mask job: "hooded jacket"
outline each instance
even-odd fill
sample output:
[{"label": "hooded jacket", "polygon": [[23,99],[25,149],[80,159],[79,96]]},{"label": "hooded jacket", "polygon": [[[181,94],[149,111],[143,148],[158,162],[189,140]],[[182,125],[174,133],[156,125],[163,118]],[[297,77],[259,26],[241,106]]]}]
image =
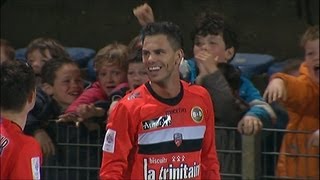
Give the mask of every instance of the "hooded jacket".
[{"label": "hooded jacket", "polygon": [[[283,176],[319,179],[319,157],[314,157],[319,155],[319,147],[308,147],[308,141],[312,133],[319,128],[319,84],[315,82],[311,79],[310,72],[305,63],[302,63],[299,69],[300,75],[297,77],[292,76],[282,73],[275,74],[272,78],[280,78],[284,81],[287,91],[287,100],[283,102],[288,111],[289,117],[289,121],[287,126],[287,130],[304,131],[311,132],[309,133],[286,133],[281,146],[280,153],[298,154],[298,156],[293,156],[279,155],[276,172],[278,176]],[[308,155],[313,157],[304,157],[301,155]]]}]

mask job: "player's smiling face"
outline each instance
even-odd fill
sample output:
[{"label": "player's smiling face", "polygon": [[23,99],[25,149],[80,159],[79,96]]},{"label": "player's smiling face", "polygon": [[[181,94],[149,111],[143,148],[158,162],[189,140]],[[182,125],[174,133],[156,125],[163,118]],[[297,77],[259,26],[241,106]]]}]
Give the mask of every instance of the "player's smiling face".
[{"label": "player's smiling face", "polygon": [[176,67],[179,66],[179,59],[177,53],[170,44],[170,43],[165,35],[160,34],[158,35],[146,36],[144,40],[142,54],[143,61],[147,70],[147,72],[151,81],[159,83],[163,83],[167,81],[172,75],[175,70]]}]

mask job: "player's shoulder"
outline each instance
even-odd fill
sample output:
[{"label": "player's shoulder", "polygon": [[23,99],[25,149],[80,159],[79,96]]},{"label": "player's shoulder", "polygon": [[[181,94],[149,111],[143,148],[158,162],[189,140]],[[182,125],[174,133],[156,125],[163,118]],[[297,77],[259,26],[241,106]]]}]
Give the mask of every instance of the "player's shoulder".
[{"label": "player's shoulder", "polygon": [[128,106],[133,106],[138,107],[136,106],[142,105],[146,102],[150,95],[148,92],[147,87],[146,89],[145,85],[141,85],[141,86],[135,89],[127,94],[121,99],[119,103]]},{"label": "player's shoulder", "polygon": [[41,148],[38,142],[32,137],[19,132],[11,132],[11,133],[4,134],[6,135],[1,134],[1,141],[5,142],[1,145],[3,145],[2,150],[6,150],[17,153],[22,152],[22,153],[26,153],[26,149],[27,150],[33,153],[40,154],[41,152]]},{"label": "player's shoulder", "polygon": [[184,88],[185,92],[193,95],[205,97],[209,95],[207,90],[203,87],[199,85],[186,82],[182,80],[183,81],[181,81]]}]

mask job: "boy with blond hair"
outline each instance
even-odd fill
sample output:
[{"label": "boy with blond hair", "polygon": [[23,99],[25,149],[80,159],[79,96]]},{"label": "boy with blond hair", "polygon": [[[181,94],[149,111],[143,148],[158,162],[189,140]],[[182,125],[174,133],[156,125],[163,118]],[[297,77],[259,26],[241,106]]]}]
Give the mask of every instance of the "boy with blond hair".
[{"label": "boy with blond hair", "polygon": [[108,100],[108,98],[115,89],[121,88],[127,86],[127,74],[128,64],[127,60],[128,56],[128,50],[127,46],[116,42],[106,46],[98,51],[94,60],[94,65],[97,75],[97,81],[92,84],[92,86],[87,89],[70,105],[62,116],[60,116],[60,121],[74,121],[77,123],[89,118],[94,117],[103,117],[108,109],[103,108],[95,106],[95,102]]}]

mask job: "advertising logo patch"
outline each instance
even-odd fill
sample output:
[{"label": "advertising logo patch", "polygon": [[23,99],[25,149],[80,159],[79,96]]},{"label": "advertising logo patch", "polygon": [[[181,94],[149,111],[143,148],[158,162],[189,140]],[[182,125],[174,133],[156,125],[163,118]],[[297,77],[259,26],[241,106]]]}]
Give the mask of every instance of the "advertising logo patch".
[{"label": "advertising logo patch", "polygon": [[199,123],[203,120],[203,111],[200,107],[196,106],[192,108],[191,113],[191,118],[192,118],[194,122]]},{"label": "advertising logo patch", "polygon": [[116,131],[111,129],[108,129],[105,136],[103,147],[103,151],[111,153],[114,153],[115,145],[115,143]]},{"label": "advertising logo patch", "polygon": [[31,159],[31,163],[32,173],[33,179],[38,180],[40,179],[40,158],[38,157],[32,157]]},{"label": "advertising logo patch", "polygon": [[169,115],[164,115],[166,116],[161,116],[157,118],[149,120],[142,122],[143,128],[145,130],[147,130],[157,128],[170,126],[172,122],[171,116]]},{"label": "advertising logo patch", "polygon": [[173,135],[174,141],[177,147],[179,147],[182,143],[182,139],[183,141],[182,137],[183,138],[181,133],[176,133]]}]

